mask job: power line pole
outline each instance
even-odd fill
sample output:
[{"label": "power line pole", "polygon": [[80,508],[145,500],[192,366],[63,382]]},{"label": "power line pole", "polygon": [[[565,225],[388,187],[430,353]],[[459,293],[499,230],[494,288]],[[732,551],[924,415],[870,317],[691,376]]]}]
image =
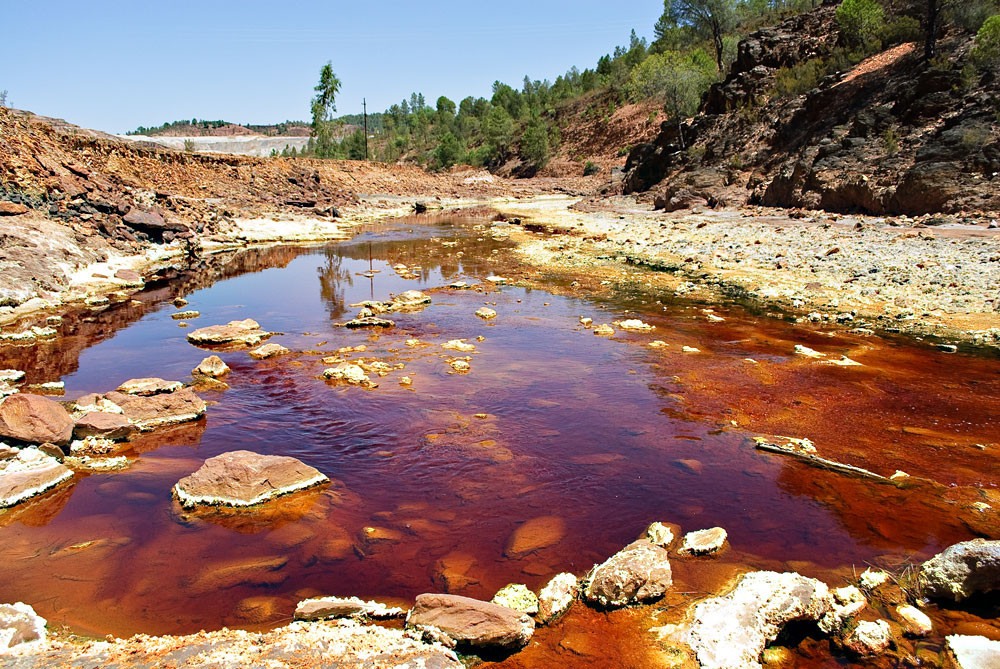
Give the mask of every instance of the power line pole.
[{"label": "power line pole", "polygon": [[365,149],[365,161],[369,160],[368,159],[368,130],[367,119],[366,98],[363,98],[364,125]]}]

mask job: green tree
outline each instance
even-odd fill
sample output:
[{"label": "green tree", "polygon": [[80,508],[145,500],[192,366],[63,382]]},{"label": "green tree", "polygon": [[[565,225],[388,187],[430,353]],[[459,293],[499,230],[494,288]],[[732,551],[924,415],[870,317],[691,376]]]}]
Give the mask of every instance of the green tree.
[{"label": "green tree", "polygon": [[690,28],[698,35],[711,40],[715,51],[717,71],[724,72],[724,35],[735,27],[737,16],[734,0],[664,0],[664,12],[657,24],[659,37],[674,29]]},{"label": "green tree", "polygon": [[495,106],[490,111],[482,123],[482,133],[488,151],[489,159],[493,162],[501,162],[506,159],[513,139],[514,128],[511,116],[503,106]]},{"label": "green tree", "polygon": [[883,6],[876,0],[844,0],[836,11],[836,19],[839,30],[847,43],[855,47],[860,47],[866,50],[876,49],[880,46],[879,37],[884,28],[885,23]]},{"label": "green tree", "polygon": [[434,156],[437,163],[442,169],[446,169],[450,167],[460,160],[464,151],[463,147],[459,141],[451,132],[446,132],[434,152]]},{"label": "green tree", "polygon": [[685,148],[686,142],[683,131],[683,121],[696,113],[701,99],[702,95],[715,78],[711,58],[700,49],[688,54],[672,51],[651,55],[633,71],[630,77],[628,88],[633,99],[660,99],[664,101],[666,111],[677,126],[681,148]]},{"label": "green tree", "polygon": [[520,154],[525,161],[536,168],[541,168],[549,157],[549,148],[548,129],[542,120],[536,118],[527,124],[521,139]]},{"label": "green tree", "polygon": [[315,155],[320,158],[329,157],[335,152],[336,142],[334,135],[335,125],[332,114],[336,111],[335,98],[340,89],[342,83],[332,70],[332,62],[328,62],[321,68],[319,84],[314,88],[316,95],[313,99],[311,107],[312,115],[312,136],[315,140]]},{"label": "green tree", "polygon": [[972,51],[971,56],[973,61],[976,66],[983,69],[1000,67],[1000,15],[994,15],[985,20],[978,32],[975,41],[975,46]]}]

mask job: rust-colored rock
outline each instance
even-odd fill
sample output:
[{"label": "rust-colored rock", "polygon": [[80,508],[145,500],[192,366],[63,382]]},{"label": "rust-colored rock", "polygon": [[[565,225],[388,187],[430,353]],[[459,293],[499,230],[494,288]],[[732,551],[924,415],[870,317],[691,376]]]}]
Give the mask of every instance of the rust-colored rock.
[{"label": "rust-colored rock", "polygon": [[90,436],[101,437],[117,441],[126,439],[136,432],[136,428],[124,415],[106,412],[90,412],[77,419],[73,432],[75,438],[80,439]]},{"label": "rust-colored rock", "polygon": [[407,617],[407,625],[419,629],[442,633],[457,645],[470,646],[474,648],[517,650],[527,644],[534,632],[534,624],[529,616],[513,609],[462,596],[442,594],[423,594],[416,597],[416,602]]},{"label": "rust-colored rock", "polygon": [[0,405],[0,438],[5,438],[20,442],[34,443],[38,444],[47,442],[59,445],[66,445],[72,437],[74,424],[73,418],[61,405],[50,399],[39,395],[21,393],[7,397]]},{"label": "rust-colored rock", "polygon": [[23,448],[12,457],[0,460],[0,508],[10,507],[42,493],[72,478],[72,471],[52,457],[34,448]]},{"label": "rust-colored rock", "polygon": [[184,388],[175,392],[148,396],[130,395],[118,392],[109,392],[103,397],[122,408],[125,417],[141,431],[148,431],[159,427],[196,420],[202,417],[206,411],[206,404],[191,388]]},{"label": "rust-colored rock", "polygon": [[250,318],[240,321],[232,321],[224,325],[217,325],[200,328],[188,334],[188,341],[196,345],[222,345],[229,344],[256,345],[265,339],[271,336],[271,333],[263,331],[258,323]]},{"label": "rust-colored rock", "polygon": [[663,595],[672,584],[672,573],[667,551],[643,538],[627,546],[602,564],[595,567],[590,574],[584,594],[587,600],[605,606],[623,606],[630,603],[654,599]]},{"label": "rust-colored rock", "polygon": [[173,492],[183,506],[215,505],[238,507],[246,507],[266,502],[276,497],[329,482],[328,478],[317,470],[294,458],[285,456],[263,455],[244,450],[225,453],[206,460],[200,469],[179,481],[173,488]]},{"label": "rust-colored rock", "polygon": [[28,207],[22,204],[6,201],[0,201],[0,216],[14,216],[23,214],[29,211]]}]

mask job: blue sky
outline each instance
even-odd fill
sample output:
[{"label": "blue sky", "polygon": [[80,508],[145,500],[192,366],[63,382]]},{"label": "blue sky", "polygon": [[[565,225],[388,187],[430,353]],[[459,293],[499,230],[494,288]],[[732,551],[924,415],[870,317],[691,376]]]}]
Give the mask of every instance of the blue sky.
[{"label": "blue sky", "polygon": [[330,59],[343,83],[337,113],[360,113],[362,97],[368,98],[369,111],[381,111],[415,91],[423,92],[430,103],[443,94],[458,102],[465,95],[488,96],[495,79],[518,86],[526,73],[534,79],[553,78],[574,66],[591,67],[617,44],[626,44],[632,28],[647,39],[664,6],[661,0],[550,2],[546,0],[384,2],[263,2],[163,1],[159,2],[0,0],[0,90],[9,90],[9,105],[113,133],[182,118],[224,119],[244,123],[267,123],[309,117],[309,102],[321,65]]}]

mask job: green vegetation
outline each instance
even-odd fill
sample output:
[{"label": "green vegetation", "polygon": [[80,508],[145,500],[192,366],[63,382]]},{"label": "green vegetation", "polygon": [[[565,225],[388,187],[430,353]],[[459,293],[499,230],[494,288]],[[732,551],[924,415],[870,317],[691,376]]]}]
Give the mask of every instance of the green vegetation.
[{"label": "green vegetation", "polygon": [[884,8],[877,0],[844,0],[836,11],[837,24],[843,38],[848,45],[868,51],[877,50],[881,45],[880,37],[885,28]]},{"label": "green vegetation", "polygon": [[184,151],[190,153],[194,152],[196,149],[194,141],[187,138],[184,142]]},{"label": "green vegetation", "polygon": [[336,110],[335,98],[340,89],[341,83],[334,73],[332,67],[332,63],[328,62],[320,70],[320,81],[314,89],[316,94],[311,103],[312,121],[312,141],[311,153],[320,158],[334,157],[336,146],[334,131],[339,123],[333,119],[333,114]]},{"label": "green vegetation", "polygon": [[584,168],[583,176],[589,176],[597,174],[600,172],[600,167],[591,161],[587,161]]},{"label": "green vegetation", "polygon": [[975,40],[975,46],[971,54],[971,59],[975,66],[984,70],[1000,67],[1000,15],[995,15],[986,19],[978,31]]}]

